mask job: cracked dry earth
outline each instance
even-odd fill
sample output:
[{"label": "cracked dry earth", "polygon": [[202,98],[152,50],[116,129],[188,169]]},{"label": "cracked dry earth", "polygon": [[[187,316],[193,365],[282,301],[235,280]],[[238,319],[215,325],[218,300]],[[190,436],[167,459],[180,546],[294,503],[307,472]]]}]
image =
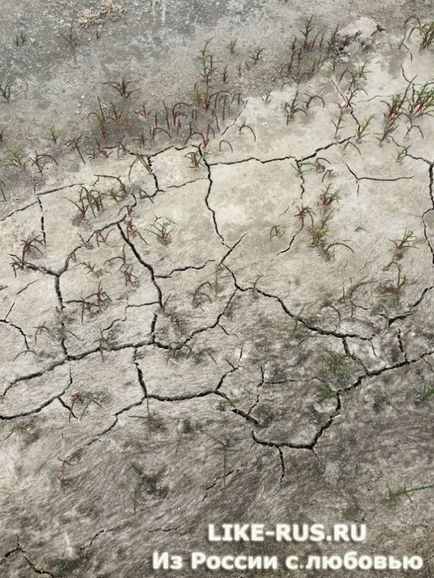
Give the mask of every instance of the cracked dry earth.
[{"label": "cracked dry earth", "polygon": [[[432,49],[420,50],[416,32],[399,51],[399,37],[374,28],[348,31],[338,68],[327,65],[306,81],[276,86],[266,99],[253,95],[207,146],[194,136],[186,144],[167,142],[137,157],[128,150],[82,163],[74,153],[33,181],[33,195],[14,207],[5,204],[1,226],[0,356],[1,386],[1,576],[138,577],[164,575],[149,567],[153,550],[188,555],[189,551],[286,553],[289,546],[206,546],[206,524],[228,522],[356,522],[368,524],[368,540],[360,549],[361,554],[422,555],[426,565],[419,575],[430,576],[434,511],[432,402],[434,398],[433,264],[434,260],[433,119],[412,104],[426,82],[433,82],[434,56]],[[404,110],[385,137],[388,106],[393,96],[405,94]],[[297,555],[342,552],[342,546],[297,544]]]}]

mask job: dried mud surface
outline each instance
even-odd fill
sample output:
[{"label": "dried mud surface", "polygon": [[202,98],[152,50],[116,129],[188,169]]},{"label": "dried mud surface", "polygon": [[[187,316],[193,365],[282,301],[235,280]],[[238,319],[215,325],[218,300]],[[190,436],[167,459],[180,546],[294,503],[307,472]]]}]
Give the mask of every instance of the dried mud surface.
[{"label": "dried mud surface", "polygon": [[[191,3],[108,3],[90,6],[95,21],[83,25],[87,2],[68,4],[60,19],[55,3],[4,3],[7,52],[1,78],[5,90],[0,107],[1,150],[0,257],[0,576],[12,577],[140,578],[181,573],[152,571],[149,556],[155,550],[182,554],[205,549],[206,524],[229,522],[354,522],[368,525],[368,540],[360,549],[364,554],[421,555],[426,565],[417,575],[432,577],[434,501],[433,453],[434,273],[434,46],[422,46],[427,4],[417,5],[419,20],[408,20],[416,3],[351,4],[345,11],[331,4],[319,5],[311,30],[303,38],[304,17],[291,2],[253,3],[222,2],[211,9]],[[297,555],[342,553],[342,546],[298,544]],[[233,544],[230,551],[260,553],[261,547]],[[322,572],[324,576],[347,576],[346,571]],[[265,553],[286,552],[278,543]],[[213,553],[227,552],[227,546],[213,546]],[[212,575],[184,570],[182,576]],[[274,575],[307,576],[304,571]],[[283,32],[270,38],[273,25]]]}]

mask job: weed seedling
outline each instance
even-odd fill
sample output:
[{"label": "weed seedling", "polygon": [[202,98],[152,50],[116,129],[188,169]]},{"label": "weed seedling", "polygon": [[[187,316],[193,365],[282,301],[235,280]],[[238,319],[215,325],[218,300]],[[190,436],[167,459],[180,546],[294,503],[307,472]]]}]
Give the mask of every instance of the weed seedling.
[{"label": "weed seedling", "polygon": [[27,37],[24,31],[21,31],[15,38],[14,43],[17,48],[21,48],[26,43],[27,39]]},{"label": "weed seedling", "polygon": [[362,280],[353,284],[350,278],[350,285],[347,290],[344,286],[342,289],[342,295],[339,299],[337,303],[348,304],[350,308],[350,317],[353,317],[355,309],[359,307],[355,302],[355,296],[357,292],[361,289],[366,286],[375,283],[372,281],[366,280]]},{"label": "weed seedling", "polygon": [[403,160],[407,157],[409,151],[412,145],[405,146],[407,147],[402,146],[400,151],[398,153],[396,159],[397,163],[401,164]]},{"label": "weed seedling", "polygon": [[80,193],[78,202],[71,201],[77,208],[79,212],[76,219],[79,223],[81,221],[89,210],[89,208],[95,218],[98,214],[103,211],[104,207],[103,202],[103,195],[100,191],[95,188],[89,188],[83,185],[82,185],[80,189]]},{"label": "weed seedling", "polygon": [[109,332],[105,336],[103,330],[100,330],[100,337],[94,342],[98,344],[98,345],[101,356],[103,363],[105,360],[104,355],[104,351],[111,351],[113,347],[114,343],[114,341],[111,337]]},{"label": "weed seedling", "polygon": [[131,173],[134,166],[138,161],[145,169],[149,174],[152,174],[152,170],[149,163],[144,155],[143,155],[139,153],[134,153],[134,160],[131,164],[129,168],[128,177],[129,180],[131,180]]},{"label": "weed seedling", "polygon": [[56,145],[60,137],[60,134],[59,134],[54,126],[50,126],[48,130],[48,138]]},{"label": "weed seedling", "polygon": [[132,465],[131,467],[134,471],[136,475],[136,480],[134,486],[132,497],[134,514],[136,513],[139,506],[142,495],[144,491],[149,495],[158,499],[163,499],[167,497],[169,490],[169,488],[160,484],[164,472],[164,468],[157,473],[152,475],[146,474],[136,466]]},{"label": "weed seedling", "polygon": [[92,111],[88,116],[95,116],[102,138],[107,138],[108,134],[108,125],[106,116],[101,102],[99,97],[97,97],[98,103],[98,111]]},{"label": "weed seedling", "polygon": [[8,103],[11,101],[12,95],[12,90],[13,82],[10,80],[6,80],[4,81],[0,81],[0,94],[4,101],[4,102]]},{"label": "weed seedling", "polygon": [[204,163],[203,156],[201,152],[199,151],[190,151],[192,152],[186,154],[185,157],[190,159],[191,165],[191,167],[195,169],[199,169],[201,165],[205,164]]},{"label": "weed seedling", "polygon": [[207,302],[212,303],[212,299],[207,289],[211,290],[212,286],[209,281],[205,281],[198,286],[195,290],[192,295],[192,304],[194,308],[200,307]]},{"label": "weed seedling", "polygon": [[327,168],[327,163],[328,165],[332,164],[328,160],[318,156],[313,164],[317,173],[322,173],[322,177],[321,182],[325,182],[324,181],[327,177],[330,178],[333,176],[334,172],[332,168],[331,167]]},{"label": "weed seedling", "polygon": [[236,50],[236,46],[238,41],[238,39],[232,39],[228,45],[229,50],[231,54],[235,54]]},{"label": "weed seedling", "polygon": [[105,263],[111,263],[115,261],[121,261],[118,269],[122,274],[125,281],[125,285],[136,285],[138,281],[138,277],[133,274],[133,266],[128,263],[126,255],[126,246],[124,245],[122,250],[122,254],[119,256],[113,257],[105,261]]},{"label": "weed seedling", "polygon": [[281,225],[275,225],[270,228],[270,232],[269,237],[270,237],[270,241],[274,238],[280,238],[282,237],[284,233],[283,229]]},{"label": "weed seedling", "polygon": [[27,257],[37,256],[38,255],[42,256],[42,251],[41,249],[45,244],[43,237],[39,234],[33,233],[24,239],[22,239],[20,244],[21,248],[21,255],[9,254],[12,258],[11,266],[12,266],[15,276],[17,270],[24,270],[27,265]]},{"label": "weed seedling", "polygon": [[29,256],[37,254],[42,255],[42,251],[40,247],[45,245],[42,235],[33,233],[33,234],[28,236],[28,237],[21,241],[23,259],[24,258],[29,255]]},{"label": "weed seedling", "polygon": [[387,486],[388,492],[388,496],[387,500],[390,505],[397,505],[400,498],[404,496],[408,498],[410,502],[412,501],[410,495],[413,493],[430,489],[434,489],[434,484],[415,486],[411,488],[407,488],[405,485],[397,490],[392,491],[388,484]]},{"label": "weed seedling", "polygon": [[249,55],[250,61],[252,65],[256,65],[260,59],[263,52],[264,52],[265,48],[261,47],[260,47],[251,51]]},{"label": "weed seedling", "polygon": [[95,292],[86,297],[86,301],[93,300],[95,306],[100,312],[103,306],[112,301],[107,293],[102,288],[100,282]]},{"label": "weed seedling", "polygon": [[[392,261],[394,262],[402,259],[405,253],[411,248],[415,248],[416,238],[412,230],[406,230],[405,231],[401,239],[397,240],[390,240],[394,247],[393,251],[394,253]],[[387,269],[391,263],[386,267]]]},{"label": "weed seedling", "polygon": [[347,111],[343,108],[339,106],[339,111],[337,117],[333,120],[332,121],[333,126],[335,127],[335,131],[334,135],[335,139],[338,137],[339,133],[344,127],[345,126],[343,123],[345,115]]},{"label": "weed seedling", "polygon": [[[418,17],[413,16],[406,20],[406,25],[412,21],[416,24],[410,29],[408,36],[409,40],[414,31],[416,31],[419,33],[420,43],[419,48],[421,51],[426,49],[430,47],[434,42],[434,20],[423,23]],[[403,44],[407,36],[404,36],[403,42],[400,44]]]},{"label": "weed seedling", "polygon": [[1,157],[1,161],[6,165],[24,170],[26,166],[26,162],[24,153],[16,146],[8,146],[5,151],[6,152],[5,156]]},{"label": "weed seedling", "polygon": [[102,402],[104,399],[104,393],[100,392],[78,392],[71,396],[70,404],[71,412],[76,405],[80,406],[80,410],[79,419],[81,420],[85,415],[89,409],[89,407],[93,404],[102,409]]},{"label": "weed seedling", "polygon": [[307,206],[301,205],[301,207],[296,207],[298,211],[299,212],[294,215],[299,220],[301,224],[300,227],[300,231],[304,228],[305,220],[308,216],[310,219],[312,227],[314,226],[314,222],[313,218],[314,212]]},{"label": "weed seedling", "polygon": [[155,217],[154,223],[150,225],[147,231],[155,236],[159,243],[165,246],[169,245],[171,243],[172,239],[171,233],[174,222],[169,219],[165,217]]},{"label": "weed seedling", "polygon": [[131,214],[132,213],[129,213],[129,217],[125,220],[126,230],[126,235],[128,239],[136,237],[140,238],[145,245],[148,245],[148,243],[136,226],[135,226],[133,218]]},{"label": "weed seedling", "polygon": [[375,117],[375,115],[371,115],[358,126],[356,134],[356,141],[359,143],[363,138],[367,136],[369,127]]},{"label": "weed seedling", "polygon": [[300,112],[307,115],[307,109],[302,104],[298,102],[299,92],[297,87],[297,89],[291,101],[292,102],[284,102],[283,109],[286,115],[286,124],[288,125],[290,121],[294,119],[295,115]]},{"label": "weed seedling", "polygon": [[325,208],[329,208],[335,201],[338,202],[341,197],[341,194],[339,190],[333,191],[335,192],[330,192],[331,190],[331,185],[328,185],[323,191],[320,195],[320,202],[322,207]]},{"label": "weed seedling", "polygon": [[87,274],[92,274],[96,276],[97,277],[101,276],[102,272],[102,270],[100,269],[96,269],[97,265],[93,263],[90,261],[85,261],[78,264],[87,270]]},{"label": "weed seedling", "polygon": [[271,89],[267,89],[264,94],[261,98],[261,100],[265,103],[263,104],[268,104],[271,100],[272,96],[271,98],[272,91]]},{"label": "weed seedling", "polygon": [[304,105],[304,108],[307,113],[310,108],[310,106],[316,101],[314,100],[319,100],[322,105],[323,108],[325,108],[325,102],[324,98],[319,95],[305,95],[308,97]]},{"label": "weed seedling", "polygon": [[66,329],[61,315],[58,315],[58,320],[56,324],[49,327],[45,322],[35,327],[34,338],[35,344],[37,344],[39,338],[42,334],[46,333],[48,337],[56,341],[63,341],[68,334],[80,341],[82,340],[74,333],[70,330]]},{"label": "weed seedling", "polygon": [[55,164],[57,166],[58,164],[56,160],[50,155],[46,154],[39,154],[35,152],[35,157],[33,158],[30,157],[31,165],[36,167],[40,175],[43,175],[43,172],[46,166],[51,162]]},{"label": "weed seedling", "polygon": [[411,84],[410,82],[404,92],[405,93],[393,95],[390,100],[385,102],[386,106],[386,110],[384,113],[384,126],[382,135],[378,137],[381,145],[388,137],[392,136],[393,132],[396,130],[398,121],[405,112],[405,106],[408,94]]},{"label": "weed seedling", "polygon": [[408,112],[406,113],[411,123],[415,120],[425,115],[429,116],[433,116],[434,112],[434,87],[432,82],[427,82],[419,88],[416,88],[410,80],[411,88],[410,94],[408,97]]},{"label": "weed seedling", "polygon": [[134,93],[138,91],[138,89],[129,89],[130,85],[135,81],[129,81],[123,76],[120,81],[116,81],[104,82],[103,84],[109,86],[118,92],[119,95],[126,99],[127,99]]},{"label": "weed seedling", "polygon": [[346,378],[348,374],[348,365],[349,359],[347,353],[339,353],[326,349],[325,354],[322,358],[325,365],[325,372],[327,377],[332,377],[338,380],[339,382]]},{"label": "weed seedling", "polygon": [[222,145],[225,144],[233,153],[233,147],[230,142],[225,139],[222,139],[219,143],[219,148],[218,146],[219,151],[222,151]]},{"label": "weed seedling", "polygon": [[241,134],[242,131],[247,129],[248,130],[250,131],[253,137],[255,142],[256,142],[257,138],[256,139],[256,134],[252,127],[249,125],[244,121],[239,127],[239,133]]},{"label": "weed seedling", "polygon": [[430,406],[432,398],[434,398],[434,386],[426,384],[425,383],[422,389],[422,390],[416,392],[416,398],[417,402]]},{"label": "weed seedling", "polygon": [[77,152],[80,157],[80,158],[85,165],[87,163],[86,162],[81,151],[81,144],[83,137],[83,135],[79,135],[72,138],[65,142],[65,145],[71,149],[69,150],[75,151]]},{"label": "weed seedling", "polygon": [[322,391],[322,398],[325,400],[332,399],[336,399],[337,393],[328,386],[326,386]]},{"label": "weed seedling", "polygon": [[311,15],[306,21],[304,27],[301,31],[302,36],[303,40],[303,50],[309,50],[313,48],[315,43],[316,37],[313,39],[313,43],[310,39],[314,28],[313,22],[313,18]]},{"label": "weed seedling", "polygon": [[319,247],[321,248],[324,244],[326,236],[327,237],[329,230],[325,223],[321,223],[320,225],[313,225],[310,230],[310,234],[312,239],[312,245],[315,247]]},{"label": "weed seedling", "polygon": [[380,286],[380,291],[385,297],[390,296],[394,298],[398,305],[401,295],[402,291],[407,284],[407,278],[404,274],[403,276],[402,273],[401,267],[396,261],[392,260],[389,266],[394,265],[397,267],[397,278],[395,283],[389,281],[381,285]]},{"label": "weed seedling", "polygon": [[233,440],[226,438],[219,439],[205,432],[202,432],[217,444],[217,449],[222,452],[223,460],[223,489],[226,490],[226,478],[228,474],[227,469],[227,453],[234,450],[230,449],[233,447]]},{"label": "weed seedling", "polygon": [[65,32],[60,32],[59,35],[72,49],[75,49],[78,45],[78,38],[74,31],[74,26],[72,22],[70,23],[69,29]]},{"label": "weed seedling", "polygon": [[5,186],[3,181],[1,179],[0,181],[0,196],[1,196],[3,201],[5,202],[7,200],[5,190]]},{"label": "weed seedling", "polygon": [[111,300],[108,294],[102,288],[100,282],[96,290],[85,298],[81,298],[79,301],[81,305],[81,321],[83,324],[84,318],[84,313],[87,312],[91,314],[95,309],[99,312],[101,312],[103,307],[107,305]]},{"label": "weed seedling", "polygon": [[66,199],[75,206],[77,210],[77,212],[73,220],[74,223],[79,224],[85,219],[87,213],[88,207],[85,203],[83,199],[80,194],[80,198],[78,201],[74,201],[70,199]]}]

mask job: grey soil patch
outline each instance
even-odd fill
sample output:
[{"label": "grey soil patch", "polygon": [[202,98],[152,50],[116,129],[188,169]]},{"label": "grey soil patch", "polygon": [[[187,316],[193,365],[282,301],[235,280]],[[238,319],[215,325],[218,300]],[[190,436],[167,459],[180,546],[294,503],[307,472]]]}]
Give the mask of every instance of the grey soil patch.
[{"label": "grey soil patch", "polygon": [[[120,2],[3,2],[3,59],[0,77],[0,450],[3,464],[0,479],[0,576],[10,577],[138,578],[181,574],[151,570],[152,551],[168,551],[188,557],[189,551],[211,549],[205,538],[208,523],[366,523],[369,537],[363,545],[297,544],[299,558],[358,550],[360,554],[422,557],[425,567],[416,575],[432,576],[434,345],[434,185],[434,30],[426,2],[383,2],[319,3],[311,22],[307,3],[223,1],[215,3],[166,1]],[[288,545],[214,545],[212,553],[288,554]],[[184,570],[182,576],[209,576],[212,572]],[[322,576],[347,576],[347,570],[324,571]],[[306,570],[295,570],[290,576],[306,577]],[[269,575],[290,575],[282,569]]]}]

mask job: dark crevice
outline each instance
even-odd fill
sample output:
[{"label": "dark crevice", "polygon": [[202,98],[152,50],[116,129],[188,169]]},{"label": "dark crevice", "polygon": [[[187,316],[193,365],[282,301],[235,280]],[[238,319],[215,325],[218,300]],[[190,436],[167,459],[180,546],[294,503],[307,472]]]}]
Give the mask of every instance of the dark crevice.
[{"label": "dark crevice", "polygon": [[34,206],[38,203],[38,201],[34,201],[31,203],[21,208],[16,209],[10,213],[0,219],[0,223],[3,222],[15,214],[19,212],[22,212]]},{"label": "dark crevice", "polygon": [[213,181],[211,171],[211,166],[206,160],[204,156],[202,157],[207,169],[207,176],[209,184],[207,193],[205,197],[205,203],[209,212],[211,213],[215,231],[217,235],[220,239],[222,244],[227,247],[228,247],[222,235],[219,230],[217,222],[216,213],[214,209],[210,206],[209,201],[210,196],[212,191]]},{"label": "dark crevice", "polygon": [[[0,420],[9,421],[18,418],[25,417],[39,413],[45,408],[57,400],[65,406],[60,399],[72,385],[72,378],[71,371],[69,371],[69,378],[68,383],[64,389],[58,394],[49,398],[42,403],[37,408],[16,414],[8,416],[9,415],[0,415]],[[6,396],[6,391],[5,391],[2,397]]]},{"label": "dark crevice", "polygon": [[162,291],[160,287],[156,281],[156,277],[155,272],[153,266],[145,261],[140,254],[133,243],[127,236],[124,232],[120,224],[118,222],[117,226],[124,241],[130,248],[136,258],[141,264],[145,268],[150,272],[151,280],[157,292],[159,305],[163,310],[163,298]]},{"label": "dark crevice", "polygon": [[191,270],[201,270],[205,268],[209,263],[215,262],[214,258],[213,259],[207,260],[204,264],[200,265],[193,265],[175,268],[170,271],[169,273],[165,274],[160,274],[154,276],[157,278],[161,278],[165,279],[170,278],[175,273],[183,272]]}]

